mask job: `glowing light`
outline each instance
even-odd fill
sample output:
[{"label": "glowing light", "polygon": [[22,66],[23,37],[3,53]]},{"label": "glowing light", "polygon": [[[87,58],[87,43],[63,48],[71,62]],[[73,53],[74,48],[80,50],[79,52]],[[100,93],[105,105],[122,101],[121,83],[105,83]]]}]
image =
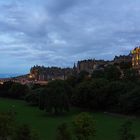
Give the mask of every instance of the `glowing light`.
[{"label": "glowing light", "polygon": [[1,82],[0,83],[2,85],[5,83]]},{"label": "glowing light", "polygon": [[29,75],[29,78],[33,78],[33,76],[31,75]]}]

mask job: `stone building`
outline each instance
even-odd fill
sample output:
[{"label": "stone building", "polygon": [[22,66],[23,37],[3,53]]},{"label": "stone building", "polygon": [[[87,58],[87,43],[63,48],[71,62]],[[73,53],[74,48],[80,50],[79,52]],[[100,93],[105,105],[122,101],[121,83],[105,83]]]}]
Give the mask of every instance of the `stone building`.
[{"label": "stone building", "polygon": [[82,71],[87,71],[88,73],[92,73],[93,71],[96,67],[96,65],[95,60],[91,60],[93,59],[89,60],[78,61],[77,66],[77,71],[78,73]]},{"label": "stone building", "polygon": [[132,59],[132,57],[130,53],[129,55],[125,55],[115,56],[114,61],[113,62],[118,64],[123,63],[130,63]]},{"label": "stone building", "polygon": [[67,79],[68,76],[72,74],[73,70],[74,69],[68,68],[51,67],[37,66],[36,66],[35,66],[31,68],[30,71],[29,79],[35,81],[46,81],[58,79],[64,80]]},{"label": "stone building", "polygon": [[140,70],[140,47],[136,47],[135,49],[131,51],[132,57],[132,66],[135,70],[136,69]]},{"label": "stone building", "polygon": [[90,59],[88,60],[78,61],[77,66],[77,71],[78,73],[82,71],[85,71],[89,73],[89,74],[93,74],[91,73],[95,70],[101,69],[104,69],[105,66],[109,64],[109,61],[100,60]]}]

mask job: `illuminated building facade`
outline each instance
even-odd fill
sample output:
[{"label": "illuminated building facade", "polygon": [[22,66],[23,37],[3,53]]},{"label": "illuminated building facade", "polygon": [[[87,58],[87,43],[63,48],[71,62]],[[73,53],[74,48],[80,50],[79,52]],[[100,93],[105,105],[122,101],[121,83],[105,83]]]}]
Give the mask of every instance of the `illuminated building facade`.
[{"label": "illuminated building facade", "polygon": [[58,79],[64,80],[65,79],[69,76],[72,75],[73,71],[73,69],[71,68],[67,68],[51,67],[37,66],[39,65],[35,66],[34,66],[30,69],[30,73],[28,77],[30,79],[28,80],[35,81],[46,81]]},{"label": "illuminated building facade", "polygon": [[132,67],[135,69],[140,69],[140,47],[136,47],[135,49],[131,51],[132,55]]}]

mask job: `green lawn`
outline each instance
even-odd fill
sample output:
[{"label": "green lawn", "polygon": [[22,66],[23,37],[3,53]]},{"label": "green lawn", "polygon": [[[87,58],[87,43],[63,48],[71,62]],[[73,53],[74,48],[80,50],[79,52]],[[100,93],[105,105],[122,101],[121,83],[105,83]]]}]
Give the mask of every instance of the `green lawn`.
[{"label": "green lawn", "polygon": [[[45,112],[41,111],[35,107],[31,107],[26,104],[25,102],[21,101],[20,101],[5,99],[0,98],[0,111],[7,111],[13,108],[17,113],[17,121],[21,123],[27,123],[31,125],[33,129],[37,130],[39,133],[42,139],[40,140],[54,140],[55,138],[56,130],[57,126],[63,122],[71,122],[73,118],[77,113],[78,115],[78,111],[74,110],[69,113],[69,114],[62,117],[55,117],[47,116],[47,114]],[[97,130],[96,140],[118,140],[118,137],[117,137],[119,126],[128,118],[124,117],[116,117],[112,116],[102,113],[93,113],[93,116],[96,122],[96,126]],[[133,130],[136,135],[136,136],[140,137],[140,119],[132,119],[133,123]]]}]

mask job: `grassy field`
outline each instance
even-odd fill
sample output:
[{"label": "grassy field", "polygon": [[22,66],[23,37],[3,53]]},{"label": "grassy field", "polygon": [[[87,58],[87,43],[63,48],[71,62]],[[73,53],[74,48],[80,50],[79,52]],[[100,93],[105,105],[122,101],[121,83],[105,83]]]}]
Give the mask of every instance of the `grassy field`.
[{"label": "grassy field", "polygon": [[[55,138],[56,130],[57,126],[63,122],[71,122],[74,117],[74,116],[78,114],[78,111],[74,110],[72,111],[68,114],[66,116],[56,117],[47,116],[47,115],[45,112],[41,111],[35,107],[31,107],[26,104],[25,102],[21,101],[20,101],[5,99],[0,98],[0,111],[7,111],[14,108],[14,109],[17,113],[16,117],[18,122],[21,123],[26,123],[31,125],[33,129],[37,130],[39,133],[42,139],[40,140],[54,140]],[[96,122],[97,133],[95,139],[98,140],[118,140],[117,133],[118,135],[118,130],[121,124],[128,118],[126,117],[113,116],[102,113],[93,113],[93,116]],[[140,119],[138,118],[136,119],[134,118],[132,119],[133,123],[133,130],[137,137],[140,137]]]}]

